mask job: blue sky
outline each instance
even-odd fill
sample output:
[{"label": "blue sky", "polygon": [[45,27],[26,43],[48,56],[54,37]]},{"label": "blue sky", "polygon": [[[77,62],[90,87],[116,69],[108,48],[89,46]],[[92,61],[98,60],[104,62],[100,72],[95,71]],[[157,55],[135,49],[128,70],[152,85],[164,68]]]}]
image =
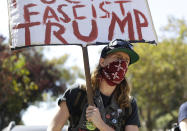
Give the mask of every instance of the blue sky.
[{"label": "blue sky", "polygon": [[[165,25],[167,24],[167,22],[168,16],[173,16],[176,18],[181,19],[185,19],[187,22],[187,10],[186,6],[187,4],[187,0],[148,0],[149,5],[151,12],[153,21],[158,37],[158,39],[161,35],[160,28]],[[41,103],[39,107],[33,105],[25,112],[23,116],[23,120],[26,125],[45,125],[49,124],[50,120],[58,108],[54,101],[53,107],[54,106],[55,107],[49,109],[46,103]],[[81,48],[76,46],[67,47],[61,46],[57,46],[59,47],[46,47],[46,49],[45,54],[46,58],[51,59],[55,57],[58,57],[66,53],[70,55],[70,59],[68,61],[67,65],[72,65],[72,62],[80,66],[83,72],[83,63],[81,51]],[[8,30],[8,18],[7,5],[7,1],[5,0],[0,0],[0,34],[2,34],[8,38],[9,31]],[[101,48],[102,47],[90,47],[89,50],[89,54],[91,70],[92,71],[98,62],[99,57],[98,52]]]}]

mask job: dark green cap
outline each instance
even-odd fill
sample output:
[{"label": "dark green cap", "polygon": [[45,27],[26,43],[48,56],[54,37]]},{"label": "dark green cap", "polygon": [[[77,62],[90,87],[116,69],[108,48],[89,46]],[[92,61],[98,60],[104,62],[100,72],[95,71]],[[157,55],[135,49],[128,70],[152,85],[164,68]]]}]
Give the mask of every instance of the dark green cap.
[{"label": "dark green cap", "polygon": [[128,54],[130,58],[130,62],[129,65],[134,63],[138,61],[139,59],[139,55],[133,50],[133,46],[130,42],[119,39],[115,39],[117,40],[112,41],[105,47],[103,49],[101,53],[101,58],[104,58],[109,54],[116,52],[124,52]]}]

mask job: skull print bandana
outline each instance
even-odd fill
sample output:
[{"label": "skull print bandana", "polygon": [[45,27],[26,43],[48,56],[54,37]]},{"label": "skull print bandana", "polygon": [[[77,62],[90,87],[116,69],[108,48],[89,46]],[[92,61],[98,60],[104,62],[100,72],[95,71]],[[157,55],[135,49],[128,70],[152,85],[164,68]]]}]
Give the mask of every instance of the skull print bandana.
[{"label": "skull print bandana", "polygon": [[102,68],[102,73],[101,73],[103,78],[106,80],[109,85],[113,86],[118,84],[123,80],[125,75],[127,71],[127,65],[125,61],[121,60],[117,60],[117,61],[112,62],[107,65],[106,66]]}]

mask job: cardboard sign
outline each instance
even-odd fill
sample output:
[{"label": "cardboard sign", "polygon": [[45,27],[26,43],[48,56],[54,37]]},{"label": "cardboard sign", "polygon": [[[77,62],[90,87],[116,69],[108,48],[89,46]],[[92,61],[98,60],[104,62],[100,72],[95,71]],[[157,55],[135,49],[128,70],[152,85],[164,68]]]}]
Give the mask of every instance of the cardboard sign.
[{"label": "cardboard sign", "polygon": [[8,0],[10,30],[11,46],[12,48],[28,46],[39,45],[66,44],[92,44],[96,42],[108,42],[116,38],[126,40],[137,40],[156,41],[157,43],[157,38],[152,21],[148,5],[146,0]]}]

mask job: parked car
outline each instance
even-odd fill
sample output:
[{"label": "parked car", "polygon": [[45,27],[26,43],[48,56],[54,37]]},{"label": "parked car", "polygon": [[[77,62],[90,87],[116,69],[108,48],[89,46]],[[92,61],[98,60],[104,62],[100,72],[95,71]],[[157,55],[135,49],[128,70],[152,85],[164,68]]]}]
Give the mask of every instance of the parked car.
[{"label": "parked car", "polygon": [[[47,130],[47,126],[31,126],[19,125],[15,125],[15,122],[13,121],[11,122],[10,122],[8,126],[1,131],[46,131]],[[67,131],[68,130],[68,126],[63,126],[65,127],[61,130],[63,131]]]}]

